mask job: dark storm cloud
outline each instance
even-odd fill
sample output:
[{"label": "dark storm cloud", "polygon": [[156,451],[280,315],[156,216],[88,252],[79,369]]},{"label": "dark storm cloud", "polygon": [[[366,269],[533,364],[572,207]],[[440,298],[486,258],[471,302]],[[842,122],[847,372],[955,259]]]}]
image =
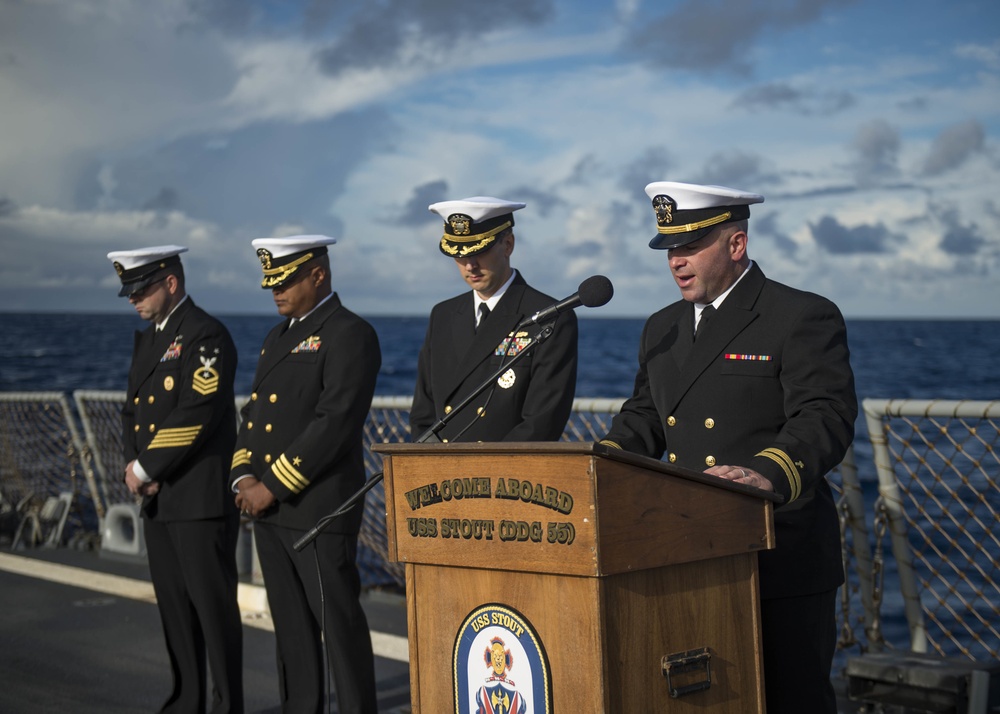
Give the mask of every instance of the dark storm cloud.
[{"label": "dark storm cloud", "polygon": [[903,241],[903,237],[892,233],[884,224],[870,225],[866,224],[850,228],[846,227],[830,216],[825,216],[816,224],[809,224],[814,239],[819,246],[828,253],[839,255],[868,254],[880,254],[889,252],[891,244]]},{"label": "dark storm cloud", "polygon": [[543,217],[547,216],[555,209],[567,203],[555,193],[538,188],[525,185],[520,185],[505,190],[501,197],[509,200],[527,203],[526,210]]},{"label": "dark storm cloud", "polygon": [[15,202],[6,197],[0,196],[0,218],[11,216],[17,212],[18,208]]},{"label": "dark storm cloud", "polygon": [[897,105],[901,110],[913,112],[924,111],[930,106],[928,99],[925,97],[914,97],[909,99],[898,102]]},{"label": "dark storm cloud", "polygon": [[246,32],[251,26],[257,14],[255,4],[246,0],[188,0],[188,7],[191,17],[190,24],[195,25],[204,25],[228,34],[240,34]]},{"label": "dark storm cloud", "polygon": [[748,75],[751,69],[746,59],[752,46],[764,34],[785,32],[817,21],[826,9],[846,6],[854,0],[706,0],[686,0],[664,15],[650,18],[648,13],[638,13],[637,25],[622,44],[626,52],[637,55],[656,65],[705,72],[722,70]]},{"label": "dark storm cloud", "polygon": [[668,150],[662,146],[654,146],[648,148],[638,157],[629,163],[623,168],[619,185],[630,195],[642,197],[644,188],[649,182],[666,180],[673,167],[673,161]]},{"label": "dark storm cloud", "polygon": [[562,248],[560,252],[563,257],[568,258],[584,258],[599,257],[603,251],[603,247],[598,241],[583,241],[585,242],[572,243]]},{"label": "dark storm cloud", "polygon": [[941,219],[945,226],[945,232],[939,243],[939,247],[946,253],[956,256],[971,256],[977,254],[985,243],[978,226],[974,223],[967,225],[962,224],[958,212],[954,210],[947,210],[941,214]]},{"label": "dark storm cloud", "polygon": [[978,233],[975,225],[967,226],[958,225],[947,229],[939,244],[940,248],[948,254],[966,256],[973,255],[979,252],[985,241]]},{"label": "dark storm cloud", "polygon": [[[393,135],[393,127],[381,110],[370,110],[339,115],[322,121],[299,124],[260,124],[229,133],[221,142],[215,133],[211,142],[201,135],[187,136],[150,151],[138,151],[112,165],[115,187],[112,197],[115,207],[130,209],[166,209],[175,198],[162,187],[183,187],[183,211],[192,218],[211,221],[225,228],[246,227],[253,231],[269,230],[282,223],[298,223],[310,231],[325,232],[332,224],[329,206],[343,191],[347,177],[374,152],[383,150],[384,137]],[[78,180],[77,207],[88,211],[105,198],[97,176],[103,162],[95,157]]]},{"label": "dark storm cloud", "polygon": [[898,164],[898,157],[901,143],[898,131],[883,120],[874,120],[859,127],[850,147],[854,154],[853,166],[856,179],[860,185],[867,186],[886,178],[894,177],[899,173]]},{"label": "dark storm cloud", "polygon": [[446,51],[458,42],[462,43],[496,30],[512,27],[539,25],[554,14],[554,0],[509,0],[500,6],[489,3],[470,3],[463,0],[369,0],[357,4],[358,10],[338,28],[338,39],[319,52],[317,57],[321,70],[330,75],[336,75],[350,68],[369,68],[393,64],[399,60],[401,51],[409,45],[408,40],[414,40],[430,54]]},{"label": "dark storm cloud", "polygon": [[749,110],[794,107],[803,102],[805,97],[803,92],[786,83],[770,83],[751,87],[740,94],[733,105],[740,106]]},{"label": "dark storm cloud", "polygon": [[985,143],[985,135],[982,127],[976,120],[968,120],[944,130],[933,141],[929,154],[925,162],[923,173],[928,176],[934,176],[959,166],[973,155],[982,151]]},{"label": "dark storm cloud", "polygon": [[804,116],[832,114],[853,107],[857,100],[853,95],[845,91],[833,92],[818,92],[810,90],[801,90],[787,83],[769,83],[752,87],[739,94],[730,106],[751,111],[790,111]]},{"label": "dark storm cloud", "polygon": [[601,164],[593,154],[587,154],[576,163],[567,179],[567,183],[575,185],[583,185],[589,183],[591,178],[603,173]]},{"label": "dark storm cloud", "polygon": [[751,246],[755,237],[760,236],[769,239],[785,256],[794,257],[798,251],[798,244],[793,241],[789,235],[779,230],[777,221],[778,213],[773,211],[759,216],[752,214],[748,233],[751,237]]},{"label": "dark storm cloud", "polygon": [[157,194],[142,205],[142,210],[153,211],[170,211],[178,209],[180,204],[179,196],[176,190],[168,187],[163,187]]},{"label": "dark storm cloud", "polygon": [[142,204],[141,209],[144,211],[150,211],[155,212],[155,216],[150,224],[150,228],[163,229],[169,225],[168,213],[178,209],[180,204],[179,197],[177,191],[168,187],[164,187],[152,198]]},{"label": "dark storm cloud", "polygon": [[448,181],[440,179],[422,184],[413,188],[411,196],[397,214],[390,218],[389,223],[405,226],[422,224],[432,220],[439,220],[437,216],[428,210],[429,205],[448,199]]},{"label": "dark storm cloud", "polygon": [[764,161],[762,157],[737,150],[725,152],[719,152],[710,157],[706,162],[701,174],[693,179],[694,183],[721,185],[752,190],[751,185],[775,182],[780,182],[781,178],[777,174],[765,172]]}]

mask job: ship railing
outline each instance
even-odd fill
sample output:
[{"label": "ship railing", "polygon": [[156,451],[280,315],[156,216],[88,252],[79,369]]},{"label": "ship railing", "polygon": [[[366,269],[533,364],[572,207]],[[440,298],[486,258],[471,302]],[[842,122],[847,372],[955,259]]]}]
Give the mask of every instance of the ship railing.
[{"label": "ship railing", "polygon": [[[863,407],[877,479],[878,492],[873,511],[876,592],[881,594],[874,605],[892,605],[890,612],[904,612],[910,635],[909,651],[947,657],[959,656],[992,662],[1000,658],[1000,401],[864,399]],[[901,588],[899,594],[883,592],[880,584],[886,568],[895,566]],[[892,560],[886,558],[885,547],[891,548]],[[895,594],[902,602],[887,602]]]},{"label": "ship railing", "polygon": [[[859,438],[829,479],[836,493],[843,535],[846,583],[841,592],[839,653],[897,650],[997,660],[1000,651],[1000,401],[863,400],[868,439]],[[125,392],[80,390],[73,393],[74,412],[67,397],[60,392],[0,393],[0,515],[15,513],[23,520],[24,503],[38,504],[57,495],[73,494],[65,544],[99,541],[100,524],[110,506],[134,502],[124,485],[120,417]],[[360,564],[370,587],[403,587],[403,568],[387,559],[384,492],[380,483],[367,496],[361,535]],[[381,471],[381,459],[371,451],[371,444],[409,441],[408,415],[410,396],[376,396],[364,428],[368,475]],[[579,398],[562,437],[564,441],[596,441],[604,435],[625,399]],[[898,573],[899,591],[885,592],[885,574]],[[908,640],[886,636],[887,623],[910,634]],[[39,539],[52,546],[52,536]],[[237,409],[247,397],[239,396]]]},{"label": "ship railing", "polygon": [[100,502],[94,496],[98,491],[98,481],[87,452],[88,441],[81,437],[66,393],[53,392],[0,392],[0,522],[5,530],[14,530],[13,544],[59,546],[64,534],[85,529],[88,511]]}]

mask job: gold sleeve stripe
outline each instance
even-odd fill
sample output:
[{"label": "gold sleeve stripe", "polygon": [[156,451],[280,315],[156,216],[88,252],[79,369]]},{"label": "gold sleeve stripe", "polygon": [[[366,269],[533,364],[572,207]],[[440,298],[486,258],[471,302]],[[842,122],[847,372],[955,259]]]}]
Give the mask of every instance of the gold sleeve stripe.
[{"label": "gold sleeve stripe", "polygon": [[310,483],[289,461],[283,453],[272,465],[272,470],[275,475],[288,489],[294,493],[299,493]]},{"label": "gold sleeve stripe", "polygon": [[159,430],[148,447],[149,449],[162,448],[173,448],[189,446],[194,442],[203,427],[199,425],[200,426],[167,429]]},{"label": "gold sleeve stripe", "polygon": [[244,448],[238,450],[234,453],[231,468],[232,469],[242,465],[248,465],[251,463],[248,450]]},{"label": "gold sleeve stripe", "polygon": [[773,448],[768,448],[758,453],[757,456],[763,456],[771,459],[777,463],[783,470],[790,485],[791,492],[789,502],[796,500],[800,496],[802,487],[801,475],[798,469],[788,454],[779,449]]},{"label": "gold sleeve stripe", "polygon": [[602,440],[598,443],[621,450],[624,448],[621,445],[613,441],[609,440]]}]

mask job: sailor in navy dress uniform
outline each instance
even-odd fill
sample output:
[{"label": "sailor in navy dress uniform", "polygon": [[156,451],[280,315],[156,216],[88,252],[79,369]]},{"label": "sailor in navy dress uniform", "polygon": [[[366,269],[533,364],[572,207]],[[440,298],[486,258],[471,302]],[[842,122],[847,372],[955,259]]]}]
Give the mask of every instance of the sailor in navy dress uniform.
[{"label": "sailor in navy dress uniform", "polygon": [[233,384],[237,361],[236,347],[223,324],[195,305],[185,291],[184,273],[179,256],[187,248],[171,245],[108,253],[122,283],[120,292],[151,325],[136,335],[122,419],[126,486],[142,499],[142,513],[149,566],[173,675],[173,689],[160,712],[205,712],[207,687],[206,656],[212,679],[211,712],[242,712],[242,623],[237,600],[238,575],[235,555],[240,517],[228,488],[228,470],[235,440],[236,424]]},{"label": "sailor in navy dress uniform", "polygon": [[763,201],[759,195],[722,187],[658,181],[647,186],[659,228],[649,247],[668,250],[669,268],[684,298],[652,315],[643,329],[634,392],[613,421],[603,443],[781,494],[785,502],[774,510],[776,549],[759,554],[765,689],[768,714],[787,712],[837,712],[830,674],[836,640],[835,591],[843,582],[840,533],[834,500],[825,475],[841,461],[853,438],[857,403],[843,315],[830,300],[771,281],[747,255],[749,205]]},{"label": "sailor in navy dress uniform", "polygon": [[[411,438],[418,439],[517,353],[525,349],[542,328],[536,326],[517,328],[522,321],[556,302],[551,297],[529,286],[520,272],[512,268],[509,260],[514,248],[513,213],[526,204],[480,196],[432,204],[428,209],[444,218],[444,233],[439,243],[440,252],[453,259],[471,291],[441,302],[432,309],[425,338],[418,359],[418,373],[410,416]],[[571,410],[576,387],[578,326],[576,315],[570,310],[557,316],[552,335],[499,377],[494,384],[455,417],[437,435],[441,441],[557,441],[561,437]]]},{"label": "sailor in navy dress uniform", "polygon": [[356,564],[357,541],[363,510],[360,506],[335,521],[305,549],[298,553],[292,545],[357,491],[365,481],[363,431],[382,360],[377,335],[370,324],[347,309],[332,290],[328,247],[336,240],[327,236],[310,235],[253,240],[263,271],[262,287],[271,291],[279,313],[286,318],[266,335],[254,378],[250,399],[244,408],[230,475],[238,506],[255,518],[254,533],[277,640],[280,695],[283,712],[325,712],[325,676],[322,624],[340,713],[376,712],[374,664],[369,628],[359,600],[361,586]]}]

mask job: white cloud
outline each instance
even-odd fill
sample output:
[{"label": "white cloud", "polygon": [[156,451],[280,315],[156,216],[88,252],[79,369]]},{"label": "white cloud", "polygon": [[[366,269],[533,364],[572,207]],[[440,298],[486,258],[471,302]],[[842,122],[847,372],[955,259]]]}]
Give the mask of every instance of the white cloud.
[{"label": "white cloud", "polygon": [[[845,310],[869,314],[946,310],[937,297],[951,294],[963,263],[940,248],[949,229],[956,241],[978,225],[984,244],[965,239],[962,249],[978,248],[983,273],[965,281],[978,297],[990,297],[989,277],[996,283],[997,221],[984,208],[1000,172],[996,155],[999,44],[970,36],[914,36],[904,19],[888,26],[882,47],[848,46],[832,33],[818,46],[835,49],[824,64],[779,33],[747,48],[759,74],[746,79],[645,66],[618,54],[623,25],[648,22],[659,10],[617,0],[613,7],[562,4],[550,24],[528,20],[474,36],[457,36],[436,50],[410,32],[386,61],[324,74],[317,55],[344,31],[331,21],[304,39],[285,26],[237,33],[194,23],[186,0],[147,4],[119,1],[0,3],[0,103],[6,111],[0,140],[0,236],[27,245],[26,268],[4,276],[27,291],[49,280],[108,282],[103,252],[128,245],[176,242],[189,245],[191,272],[220,304],[270,309],[255,290],[259,268],[248,242],[267,233],[330,232],[341,241],[334,250],[334,277],[358,311],[426,313],[432,304],[465,288],[453,267],[436,249],[439,225],[410,204],[422,189],[446,187],[449,196],[524,191],[530,206],[519,218],[516,258],[531,281],[551,294],[569,294],[587,274],[606,273],[617,286],[611,314],[644,314],[677,297],[666,270],[666,256],[645,246],[653,233],[651,213],[641,184],[651,178],[732,182],[767,195],[772,235],[753,238],[752,252],[771,276],[845,302]],[[906,238],[878,256],[831,255],[820,250],[809,228],[828,216],[850,231],[882,227]],[[856,7],[829,6],[817,31],[850,27]],[[911,287],[899,266],[925,265],[920,290]],[[977,303],[996,314],[1000,293]]]},{"label": "white cloud", "polygon": [[956,56],[977,61],[981,63],[987,68],[994,71],[1000,71],[1000,41],[996,41],[988,45],[973,43],[965,43],[958,45],[955,49]]}]

